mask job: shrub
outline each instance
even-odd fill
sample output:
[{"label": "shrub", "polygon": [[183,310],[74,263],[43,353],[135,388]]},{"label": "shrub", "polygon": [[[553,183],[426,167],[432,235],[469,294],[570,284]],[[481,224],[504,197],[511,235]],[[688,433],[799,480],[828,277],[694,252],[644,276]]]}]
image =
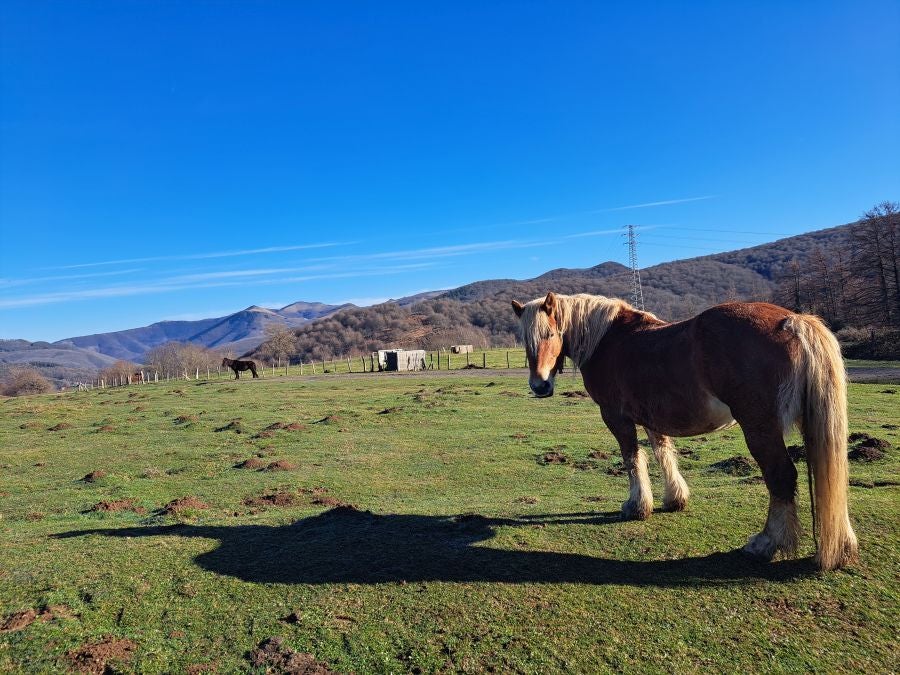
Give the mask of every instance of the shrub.
[{"label": "shrub", "polygon": [[11,371],[3,383],[0,389],[3,395],[10,396],[17,396],[47,393],[54,391],[54,387],[48,380],[35,370],[30,368],[22,368]]}]

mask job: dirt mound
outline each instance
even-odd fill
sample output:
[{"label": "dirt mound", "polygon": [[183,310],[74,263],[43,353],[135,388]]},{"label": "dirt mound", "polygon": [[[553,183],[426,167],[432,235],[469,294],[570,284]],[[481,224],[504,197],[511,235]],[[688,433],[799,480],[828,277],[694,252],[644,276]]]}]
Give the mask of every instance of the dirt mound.
[{"label": "dirt mound", "polygon": [[542,465],[559,464],[567,464],[569,461],[569,457],[562,451],[566,446],[557,446],[559,447],[549,449],[544,453],[538,457],[538,463]]},{"label": "dirt mound", "polygon": [[235,465],[234,468],[248,469],[253,470],[259,470],[263,469],[267,466],[266,462],[254,457],[243,461]]},{"label": "dirt mound", "polygon": [[755,472],[756,468],[755,464],[746,458],[741,456],[735,456],[710,465],[712,469],[733,476],[748,476]]},{"label": "dirt mound", "polygon": [[73,428],[73,425],[69,424],[70,423],[61,422],[47,429],[48,431],[55,432],[69,429]]},{"label": "dirt mound", "polygon": [[900,485],[900,481],[888,480],[883,480],[869,481],[862,479],[857,479],[851,478],[848,483],[852,486],[865,488],[888,487],[896,486]]},{"label": "dirt mound", "polygon": [[252,437],[255,438],[271,438],[275,435],[273,431],[262,430]]},{"label": "dirt mound", "polygon": [[515,499],[515,502],[525,504],[531,504],[529,505],[537,504],[539,500],[537,497],[529,496],[523,496]]},{"label": "dirt mound", "polygon": [[64,605],[49,605],[38,611],[31,609],[19,611],[6,616],[0,623],[0,633],[18,631],[24,629],[36,620],[47,621],[57,618],[71,618],[75,617],[70,608]]},{"label": "dirt mound", "polygon": [[288,431],[298,431],[306,429],[306,425],[296,422],[284,426],[284,429]]},{"label": "dirt mound", "polygon": [[185,496],[174,500],[165,505],[161,510],[161,514],[172,515],[177,515],[190,510],[200,510],[209,508],[209,506],[194,496]]},{"label": "dirt mound", "polygon": [[146,509],[135,504],[134,499],[130,498],[115,500],[103,500],[92,506],[88,511],[91,512],[110,512],[131,511],[140,514],[146,513]]},{"label": "dirt mound", "polygon": [[341,419],[338,415],[329,415],[325,417],[315,421],[314,424],[325,424],[327,425],[340,423]]},{"label": "dirt mound", "polygon": [[223,432],[232,431],[235,433],[243,433],[244,431],[243,425],[239,419],[236,419],[223,426],[219,427],[214,430],[216,432]]},{"label": "dirt mound", "polygon": [[194,423],[198,421],[198,416],[194,415],[178,415],[174,420],[174,424],[181,424]]},{"label": "dirt mound", "polygon": [[117,672],[107,662],[126,662],[130,660],[137,647],[136,643],[128,639],[106,637],[97,642],[88,643],[67,653],[67,657],[73,670],[85,673],[96,673]]},{"label": "dirt mound", "polygon": [[288,425],[282,422],[274,422],[266,427],[263,431],[267,431],[269,432],[279,430],[284,428]]},{"label": "dirt mound", "polygon": [[258,496],[245,498],[242,502],[243,505],[254,507],[286,507],[295,505],[298,501],[296,495],[292,493],[281,492],[263,494]]},{"label": "dirt mound", "polygon": [[110,432],[115,431],[115,428],[111,425],[107,424],[97,428],[96,432]]},{"label": "dirt mound", "polygon": [[107,472],[103,470],[94,470],[85,475],[81,480],[90,483],[95,482],[103,478],[107,475]]},{"label": "dirt mound", "polygon": [[290,471],[298,469],[299,465],[286,460],[279,460],[270,463],[265,467],[264,471],[270,472],[283,471]]},{"label": "dirt mound", "polygon": [[897,424],[892,424],[888,423],[881,425],[883,429],[894,430],[900,428]]},{"label": "dirt mound", "polygon": [[852,461],[859,461],[868,462],[880,460],[884,458],[884,453],[881,449],[874,447],[860,445],[849,452],[847,457]]},{"label": "dirt mound", "polygon": [[333,675],[333,671],[326,664],[315,659],[312,654],[296,652],[285,645],[283,639],[279,637],[273,637],[262,641],[248,656],[251,666],[265,670],[265,672],[288,673],[299,675]]},{"label": "dirt mound", "polygon": [[39,422],[27,422],[19,425],[19,429],[36,429],[42,426]]},{"label": "dirt mound", "polygon": [[597,450],[594,450],[588,453],[588,457],[592,459],[604,459],[604,460],[609,458],[609,453]]},{"label": "dirt mound", "polygon": [[568,391],[560,393],[562,397],[573,398],[586,399],[590,396],[584,391]]},{"label": "dirt mound", "polygon": [[300,493],[305,494],[321,495],[326,494],[329,492],[328,488],[321,486],[315,486],[317,487],[308,488],[304,487],[299,490]]},{"label": "dirt mound", "polygon": [[849,451],[848,458],[853,461],[864,461],[868,462],[883,459],[886,450],[890,448],[891,444],[885,440],[877,438],[862,432],[857,432],[849,435],[849,441],[855,444],[852,450]]},{"label": "dirt mound", "polygon": [[895,394],[898,392],[894,389],[884,389],[886,390],[881,390],[880,393],[889,394]]},{"label": "dirt mound", "polygon": [[399,412],[403,409],[399,407],[389,407],[378,412],[377,415],[386,415],[395,413]]}]

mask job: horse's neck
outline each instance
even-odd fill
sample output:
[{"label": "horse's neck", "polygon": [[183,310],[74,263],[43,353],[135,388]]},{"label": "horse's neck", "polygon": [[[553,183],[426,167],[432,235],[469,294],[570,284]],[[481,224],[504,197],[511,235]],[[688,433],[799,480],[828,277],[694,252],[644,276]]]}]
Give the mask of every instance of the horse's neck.
[{"label": "horse's neck", "polygon": [[[563,347],[563,354],[580,365],[585,363],[589,360],[611,339],[627,339],[628,335],[655,325],[664,325],[665,323],[646,313],[625,306],[618,309],[614,318],[604,325],[599,334],[588,335],[592,322],[590,318],[581,322],[572,321],[564,332]],[[604,307],[593,310],[599,312],[605,312]]]}]

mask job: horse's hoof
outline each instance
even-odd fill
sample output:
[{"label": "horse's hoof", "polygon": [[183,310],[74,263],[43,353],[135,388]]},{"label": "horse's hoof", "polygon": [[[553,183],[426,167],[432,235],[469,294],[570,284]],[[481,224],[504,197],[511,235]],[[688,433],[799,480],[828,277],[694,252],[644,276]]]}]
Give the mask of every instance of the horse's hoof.
[{"label": "horse's hoof", "polygon": [[637,502],[627,501],[622,504],[621,513],[623,520],[646,520],[652,513],[652,504],[643,503]]},{"label": "horse's hoof", "polygon": [[664,501],[663,504],[663,510],[670,512],[674,512],[685,511],[687,504],[687,500],[683,499],[672,499],[674,500]]},{"label": "horse's hoof", "polygon": [[769,536],[764,533],[760,533],[751,537],[743,548],[742,551],[749,556],[761,561],[768,562],[773,559],[776,551],[776,545]]}]

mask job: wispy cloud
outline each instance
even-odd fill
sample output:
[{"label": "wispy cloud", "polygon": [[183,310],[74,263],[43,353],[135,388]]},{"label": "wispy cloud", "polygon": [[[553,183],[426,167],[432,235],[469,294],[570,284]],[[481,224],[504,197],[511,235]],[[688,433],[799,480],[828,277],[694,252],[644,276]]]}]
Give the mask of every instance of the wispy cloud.
[{"label": "wispy cloud", "polygon": [[130,269],[107,272],[67,275],[57,275],[16,279],[0,279],[0,290],[27,285],[42,283],[60,281],[71,281],[102,277],[119,276],[127,274],[132,274],[143,271],[141,268]]},{"label": "wispy cloud", "polygon": [[266,247],[261,248],[177,255],[172,255],[122,259],[102,261],[53,267],[44,269],[72,269],[136,263],[212,259],[250,255],[289,252],[304,250],[327,248],[358,243],[357,242],[329,242],[299,245]]},{"label": "wispy cloud", "polygon": [[[614,235],[623,235],[625,232],[624,228],[618,226],[618,228],[598,230],[588,231],[565,235],[561,238],[566,239],[570,239],[601,236]],[[643,231],[652,230],[658,228],[667,226],[661,225],[636,225],[634,230]]]},{"label": "wispy cloud", "polygon": [[716,195],[701,196],[650,202],[609,208],[601,209],[589,212],[590,213],[595,213],[610,212],[663,206],[714,199]]},{"label": "wispy cloud", "polygon": [[146,295],[191,290],[215,288],[257,286],[306,282],[316,280],[359,278],[397,274],[406,271],[431,267],[432,263],[418,263],[414,264],[394,265],[381,268],[329,273],[313,273],[305,275],[262,279],[245,279],[229,281],[205,281],[201,280],[187,281],[179,277],[173,277],[154,282],[143,284],[122,285],[39,294],[14,298],[0,299],[0,309],[9,309],[85,300]]}]

